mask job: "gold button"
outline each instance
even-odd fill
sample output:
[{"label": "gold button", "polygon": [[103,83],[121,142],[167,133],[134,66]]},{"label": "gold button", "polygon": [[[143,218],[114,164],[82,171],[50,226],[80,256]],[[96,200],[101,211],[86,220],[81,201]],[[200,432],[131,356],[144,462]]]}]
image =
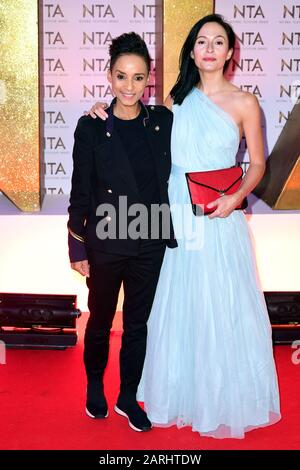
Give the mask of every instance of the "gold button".
[{"label": "gold button", "polygon": [[106,132],[106,136],[109,137],[112,135],[108,132]]},{"label": "gold button", "polygon": [[160,127],[159,126],[155,126],[155,130],[158,131],[160,130]]}]

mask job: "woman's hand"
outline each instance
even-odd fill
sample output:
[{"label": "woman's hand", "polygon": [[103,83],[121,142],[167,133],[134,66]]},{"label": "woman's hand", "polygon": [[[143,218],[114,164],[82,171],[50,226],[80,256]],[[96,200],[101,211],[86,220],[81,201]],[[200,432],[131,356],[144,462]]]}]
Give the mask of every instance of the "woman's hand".
[{"label": "woman's hand", "polygon": [[229,216],[242,201],[241,197],[236,193],[229,196],[223,196],[214,201],[210,202],[212,203],[207,204],[207,208],[215,208],[214,212],[211,213],[208,217],[211,219],[218,217],[221,218],[225,218]]},{"label": "woman's hand", "polygon": [[90,112],[85,112],[85,115],[89,115],[93,118],[95,119],[98,116],[100,119],[105,120],[107,119],[108,115],[104,110],[108,108],[108,104],[103,102],[96,102],[89,111]]},{"label": "woman's hand", "polygon": [[80,273],[82,276],[86,276],[89,277],[90,273],[90,267],[88,261],[89,260],[81,260],[83,261],[79,261],[71,263],[71,268],[76,271]]}]

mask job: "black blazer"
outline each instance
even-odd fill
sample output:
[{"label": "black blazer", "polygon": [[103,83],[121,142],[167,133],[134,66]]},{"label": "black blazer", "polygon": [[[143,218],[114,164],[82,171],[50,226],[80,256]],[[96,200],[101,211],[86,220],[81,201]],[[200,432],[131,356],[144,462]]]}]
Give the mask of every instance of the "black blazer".
[{"label": "black blazer", "polygon": [[[96,232],[96,227],[98,222],[106,216],[96,216],[96,210],[99,205],[107,203],[114,206],[118,221],[119,213],[119,196],[127,196],[128,207],[132,204],[141,202],[135,178],[129,161],[122,143],[117,133],[114,129],[114,121],[113,110],[114,100],[108,110],[108,117],[105,122],[98,118],[94,119],[89,116],[84,116],[79,119],[74,136],[72,185],[70,199],[68,228],[69,232],[69,252],[71,262],[89,258],[85,253],[94,250],[125,255],[138,255],[140,239],[134,240],[129,238],[123,239],[115,238],[98,239]],[[163,106],[145,106],[141,103],[143,116],[147,139],[152,156],[154,160],[161,204],[169,204],[168,193],[168,182],[171,166],[170,141],[173,114]],[[177,246],[174,234],[171,218],[170,219],[170,237],[164,241],[172,249]]]}]

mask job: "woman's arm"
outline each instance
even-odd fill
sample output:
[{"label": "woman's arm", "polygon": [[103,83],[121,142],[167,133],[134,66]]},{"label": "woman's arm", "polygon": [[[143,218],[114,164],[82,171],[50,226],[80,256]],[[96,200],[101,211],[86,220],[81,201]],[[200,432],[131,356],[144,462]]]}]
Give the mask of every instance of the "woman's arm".
[{"label": "woman's arm", "polygon": [[91,143],[91,138],[88,134],[83,124],[86,118],[80,118],[74,134],[75,140],[73,150],[73,168],[71,193],[70,198],[68,228],[69,255],[72,268],[84,275],[89,275],[89,269],[85,247],[85,241],[84,239],[86,218],[89,212],[90,198],[90,189],[93,159],[93,151]]},{"label": "woman's arm", "polygon": [[164,102],[164,106],[168,108],[171,112],[172,111],[173,101],[173,99],[170,94],[169,94],[165,100]]},{"label": "woman's arm", "polygon": [[262,178],[265,170],[265,164],[263,140],[261,125],[261,110],[257,98],[248,92],[243,99],[243,104],[241,108],[242,120],[242,124],[249,154],[250,164],[248,169],[239,189],[236,194],[240,197],[241,202],[257,185]]},{"label": "woman's arm", "polygon": [[265,169],[265,165],[263,141],[261,126],[261,113],[258,101],[255,96],[249,93],[243,93],[238,105],[241,121],[245,136],[249,154],[250,164],[245,176],[238,191],[230,196],[225,196],[207,205],[211,208],[216,207],[216,210],[208,218],[221,217],[227,217],[257,185],[263,176]]},{"label": "woman's arm", "polygon": [[[108,104],[104,102],[96,102],[89,111],[84,114],[88,115],[89,114],[92,118],[96,119],[98,117],[103,120],[107,119],[108,115],[105,110],[108,106]],[[173,100],[170,95],[168,95],[164,103],[164,104],[168,109],[172,111]]]}]

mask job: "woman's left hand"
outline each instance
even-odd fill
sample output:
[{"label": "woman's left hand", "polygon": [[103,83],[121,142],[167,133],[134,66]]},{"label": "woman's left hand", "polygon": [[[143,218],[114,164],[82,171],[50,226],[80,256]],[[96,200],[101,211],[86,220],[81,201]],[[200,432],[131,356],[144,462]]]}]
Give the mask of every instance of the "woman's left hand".
[{"label": "woman's left hand", "polygon": [[223,196],[214,201],[213,201],[207,205],[207,208],[215,208],[214,212],[211,213],[208,217],[211,219],[218,217],[221,218],[225,218],[229,216],[239,204],[240,204],[241,200],[239,196],[235,194],[228,196]]}]

